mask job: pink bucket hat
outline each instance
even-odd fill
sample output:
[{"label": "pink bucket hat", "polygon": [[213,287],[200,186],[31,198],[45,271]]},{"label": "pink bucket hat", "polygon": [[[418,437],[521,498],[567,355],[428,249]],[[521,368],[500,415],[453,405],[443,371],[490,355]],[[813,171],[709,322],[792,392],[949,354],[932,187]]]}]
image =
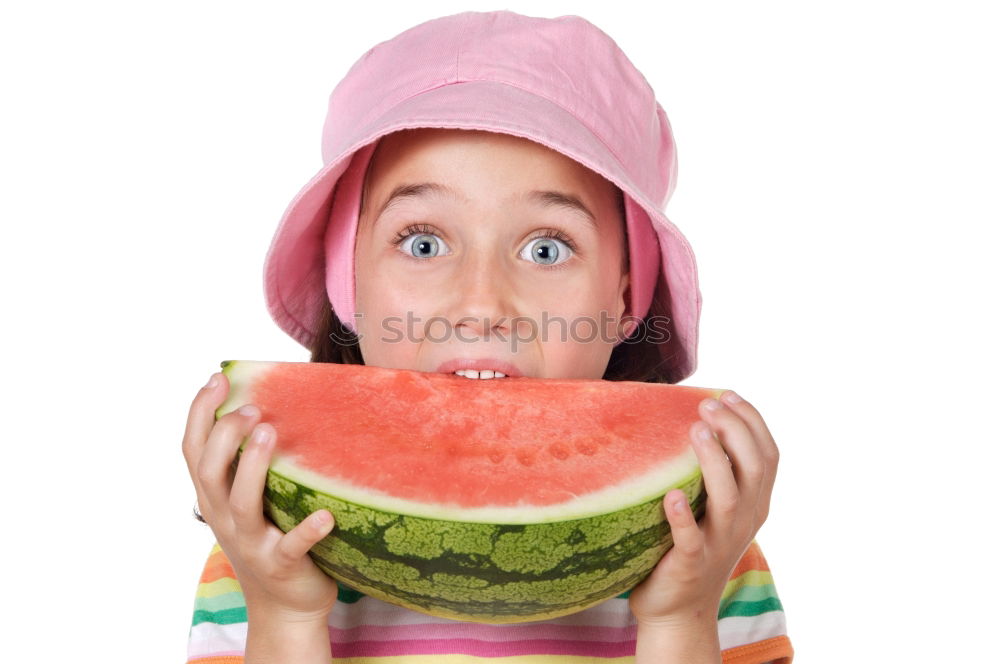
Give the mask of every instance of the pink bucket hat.
[{"label": "pink bucket hat", "polygon": [[[353,332],[355,298],[354,248],[364,173],[381,136],[404,129],[428,127],[493,131],[526,138],[560,152],[608,179],[623,191],[629,240],[630,294],[627,316],[646,317],[655,292],[672,319],[666,328],[654,326],[649,338],[659,341],[664,360],[681,380],[695,372],[701,298],[694,255],[687,240],[662,212],[676,185],[677,161],[670,123],[646,80],[609,36],[581,17],[535,18],[507,11],[462,13],[427,21],[373,47],[358,60],[332,92],[322,138],[323,168],[301,189],[286,210],[265,259],[265,298],[273,320],[307,349],[315,341],[323,299],[327,297],[340,321]],[[635,330],[634,324],[624,330],[626,336]]]}]

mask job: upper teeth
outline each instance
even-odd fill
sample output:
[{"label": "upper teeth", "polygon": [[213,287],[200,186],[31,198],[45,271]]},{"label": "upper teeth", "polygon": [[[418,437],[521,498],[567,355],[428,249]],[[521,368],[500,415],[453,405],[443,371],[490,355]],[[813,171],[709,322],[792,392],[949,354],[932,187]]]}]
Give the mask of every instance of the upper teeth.
[{"label": "upper teeth", "polygon": [[469,378],[476,379],[484,379],[501,378],[507,375],[499,371],[487,370],[480,371],[474,370],[459,370],[453,373]]}]

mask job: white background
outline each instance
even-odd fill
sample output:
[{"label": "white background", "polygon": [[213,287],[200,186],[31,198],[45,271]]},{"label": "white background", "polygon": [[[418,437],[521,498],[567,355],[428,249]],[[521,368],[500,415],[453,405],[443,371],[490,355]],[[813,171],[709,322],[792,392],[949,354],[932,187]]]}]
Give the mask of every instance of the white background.
[{"label": "white background", "polygon": [[37,3],[0,12],[3,105],[0,129],[4,377],[4,603],[17,614],[5,624],[4,659],[61,660],[96,654],[112,662],[183,662],[197,579],[213,539],[191,516],[194,496],[179,446],[193,395],[225,358],[305,361],[309,355],[271,322],[262,300],[262,261],[284,207],[320,166],[319,143],[327,96],[352,63],[370,47],[422,21],[468,9],[510,9],[535,16],[583,15],[614,38],[648,79],[672,121],[679,153],[679,185],[667,211],[696,250],[704,303],[698,372],[685,384],[735,388],[761,410],[783,453],[770,519],[757,536],[774,574],[799,660],[804,663],[859,661],[985,661],[995,655],[997,402],[998,150],[997,22],[987,2],[659,2],[655,15],[624,2],[400,3],[251,3],[174,1],[158,3]]}]

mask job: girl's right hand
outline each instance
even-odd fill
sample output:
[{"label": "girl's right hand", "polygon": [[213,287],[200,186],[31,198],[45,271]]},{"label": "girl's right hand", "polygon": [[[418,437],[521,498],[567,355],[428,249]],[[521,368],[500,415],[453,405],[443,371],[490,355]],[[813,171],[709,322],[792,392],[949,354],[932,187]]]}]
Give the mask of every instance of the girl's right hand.
[{"label": "girl's right hand", "polygon": [[[336,600],[337,583],[320,570],[307,555],[309,549],[333,529],[333,516],[326,510],[318,510],[286,534],[264,517],[263,494],[267,470],[276,439],[275,427],[260,421],[261,411],[253,405],[226,414],[216,422],[214,414],[229,392],[228,378],[217,372],[208,385],[202,388],[192,402],[182,445],[184,455],[197,495],[199,510],[231,563],[241,586],[250,613],[268,613],[270,617],[291,621],[325,621]],[[241,443],[252,429],[254,434],[246,444],[235,473],[231,467]]]}]

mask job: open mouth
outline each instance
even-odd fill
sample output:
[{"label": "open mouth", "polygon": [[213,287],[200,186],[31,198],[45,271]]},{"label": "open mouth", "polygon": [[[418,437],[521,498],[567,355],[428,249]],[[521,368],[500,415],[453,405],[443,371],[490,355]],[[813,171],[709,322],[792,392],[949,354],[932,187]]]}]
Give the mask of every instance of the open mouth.
[{"label": "open mouth", "polygon": [[494,379],[508,377],[514,378],[523,376],[523,372],[512,362],[498,358],[455,358],[444,362],[438,366],[437,372],[455,375],[471,379]]},{"label": "open mouth", "polygon": [[460,376],[470,379],[497,379],[506,377],[506,374],[498,371],[488,370],[460,370],[453,372],[453,375]]}]

